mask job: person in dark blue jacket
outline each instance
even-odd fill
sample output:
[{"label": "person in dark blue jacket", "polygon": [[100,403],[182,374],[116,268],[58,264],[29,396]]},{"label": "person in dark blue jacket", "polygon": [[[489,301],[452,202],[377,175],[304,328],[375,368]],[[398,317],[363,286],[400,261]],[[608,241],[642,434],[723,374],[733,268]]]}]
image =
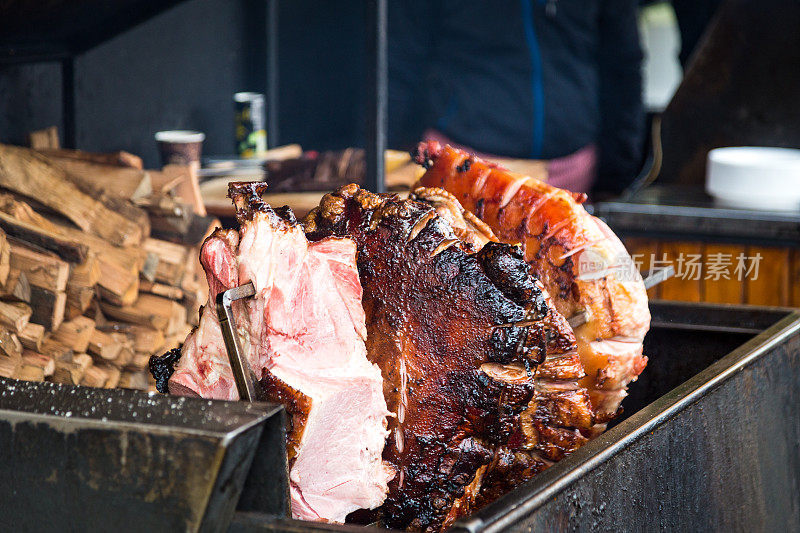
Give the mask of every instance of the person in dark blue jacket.
[{"label": "person in dark blue jacket", "polygon": [[637,0],[554,0],[440,1],[392,0],[389,5],[389,102],[390,146],[409,146],[421,136],[447,141],[483,154],[548,161],[550,183],[583,192],[593,186],[599,190],[619,192],[634,179],[641,165],[645,122],[642,101],[642,56],[636,20]]}]

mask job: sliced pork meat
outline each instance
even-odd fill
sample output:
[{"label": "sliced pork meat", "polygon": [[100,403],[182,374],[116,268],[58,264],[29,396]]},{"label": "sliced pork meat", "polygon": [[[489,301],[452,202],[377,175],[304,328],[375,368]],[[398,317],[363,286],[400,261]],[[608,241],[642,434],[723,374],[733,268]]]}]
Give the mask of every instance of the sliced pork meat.
[{"label": "sliced pork meat", "polygon": [[328,195],[304,220],[306,232],[313,241],[349,236],[356,242],[367,329],[367,356],[381,368],[388,408],[396,415],[389,422],[390,435],[383,456],[396,470],[383,511],[383,522],[389,527],[437,531],[538,471],[531,467],[500,476],[493,469],[516,463],[503,457],[516,454],[528,464],[546,465],[586,441],[582,434],[592,426],[591,404],[576,382],[583,374],[572,333],[564,318],[548,304],[548,296],[523,259],[520,248],[495,242],[488,229],[477,239],[463,233],[476,229],[445,191],[416,191],[416,200],[369,193],[352,184]]},{"label": "sliced pork meat", "polygon": [[260,200],[264,184],[232,184],[229,194],[236,204],[240,231],[216,231],[202,246],[201,259],[210,286],[210,302],[202,312],[199,327],[187,338],[177,367],[169,382],[170,391],[177,394],[196,393],[203,397],[234,400],[239,398],[213,304],[218,292],[252,281],[257,292],[253,298],[234,303],[234,311],[250,365],[267,400],[280,401],[291,416],[288,438],[292,515],[298,519],[343,522],[347,514],[358,509],[372,509],[384,503],[388,482],[396,472],[381,459],[387,435],[387,411],[380,368],[367,360],[365,316],[361,305],[362,291],[356,266],[356,245],[352,239],[333,237],[310,243],[289,210],[274,210]]},{"label": "sliced pork meat", "polygon": [[527,260],[552,296],[556,309],[567,318],[586,311],[589,320],[575,331],[586,376],[582,381],[591,396],[597,424],[595,433],[601,432],[618,411],[628,385],[643,371],[647,360],[642,353],[642,342],[650,323],[647,295],[642,281],[622,243],[602,221],[589,215],[582,206],[586,195],[575,195],[532,178],[514,173],[458,149],[431,142],[419,144],[415,157],[427,170],[420,180],[421,186],[442,188],[454,195],[464,207],[486,222],[502,241],[522,244]]}]

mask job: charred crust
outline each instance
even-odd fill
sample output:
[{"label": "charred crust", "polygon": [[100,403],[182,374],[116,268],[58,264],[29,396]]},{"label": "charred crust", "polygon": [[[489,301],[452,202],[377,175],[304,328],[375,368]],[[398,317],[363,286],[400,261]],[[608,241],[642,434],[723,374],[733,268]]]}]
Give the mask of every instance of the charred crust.
[{"label": "charred crust", "polygon": [[181,356],[181,352],[180,348],[175,348],[168,351],[164,354],[160,356],[153,355],[148,362],[149,370],[156,382],[156,387],[159,392],[166,394],[168,393],[168,382],[175,370],[175,366]]},{"label": "charred crust", "polygon": [[298,222],[293,211],[288,205],[281,206],[283,207],[274,208],[275,213],[281,218],[287,222],[291,225],[294,225]]},{"label": "charred crust", "polygon": [[477,200],[475,210],[475,214],[478,218],[483,219],[484,214],[485,202],[485,198],[481,198]]},{"label": "charred crust", "polygon": [[456,166],[456,171],[460,173],[463,173],[468,172],[472,164],[472,162],[470,158],[466,158],[461,164]]}]

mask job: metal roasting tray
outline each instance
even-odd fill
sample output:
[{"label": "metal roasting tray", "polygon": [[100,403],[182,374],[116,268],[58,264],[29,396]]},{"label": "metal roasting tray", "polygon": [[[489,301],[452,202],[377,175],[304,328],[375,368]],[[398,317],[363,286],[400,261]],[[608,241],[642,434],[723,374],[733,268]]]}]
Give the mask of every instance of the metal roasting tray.
[{"label": "metal roasting tray", "polygon": [[[559,531],[653,531],[800,530],[800,312],[787,309],[662,302],[651,302],[653,326],[644,344],[650,363],[623,403],[626,412],[605,434],[491,505],[456,523],[452,530],[476,532],[510,530]],[[132,391],[117,391],[0,380],[0,530],[37,530],[258,531],[359,531],[360,526],[307,523],[288,519],[286,463],[282,409],[269,404],[172,398]]]},{"label": "metal roasting tray", "polygon": [[224,531],[236,508],[283,513],[289,508],[283,407],[274,404],[212,401],[194,398],[171,397],[128,390],[110,390],[20,381],[0,378],[0,531]]}]

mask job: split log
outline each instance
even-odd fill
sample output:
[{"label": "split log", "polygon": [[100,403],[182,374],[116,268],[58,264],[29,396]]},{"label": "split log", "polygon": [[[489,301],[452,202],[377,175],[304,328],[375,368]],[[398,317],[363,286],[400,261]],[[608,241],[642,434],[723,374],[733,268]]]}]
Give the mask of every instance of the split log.
[{"label": "split log", "polygon": [[184,297],[184,293],[181,288],[160,283],[155,283],[147,281],[140,281],[140,292],[151,294],[178,301],[182,300]]},{"label": "split log", "polygon": [[45,379],[44,369],[35,365],[30,365],[22,362],[18,369],[14,375],[14,378],[20,380],[38,382],[43,382]]},{"label": "split log", "polygon": [[51,376],[54,372],[55,368],[55,362],[52,357],[30,350],[24,350],[22,356],[22,364],[36,366],[41,368],[45,377]]},{"label": "split log", "polygon": [[109,361],[116,360],[124,346],[110,335],[96,328],[91,337],[88,347],[88,352],[95,355],[104,360]]},{"label": "split log", "polygon": [[86,352],[95,331],[95,321],[90,318],[84,316],[80,316],[72,320],[63,322],[53,334],[53,338],[58,341],[71,348],[75,352]]},{"label": "split log", "polygon": [[74,351],[62,343],[51,338],[47,338],[42,342],[41,349],[41,353],[52,358],[57,362],[61,361],[68,362],[72,362],[74,353]]},{"label": "split log", "polygon": [[10,270],[10,246],[5,232],[0,229],[0,285],[6,285]]},{"label": "split log", "polygon": [[5,327],[0,327],[0,356],[6,357],[19,358],[22,354],[23,348],[21,342],[15,334]]},{"label": "split log", "polygon": [[0,325],[10,328],[12,332],[17,333],[23,330],[30,320],[32,316],[32,312],[31,307],[23,303],[9,303],[0,301]]},{"label": "split log", "polygon": [[34,151],[23,148],[4,145],[0,145],[0,186],[34,199],[66,217],[83,230],[108,240],[114,244],[125,246],[140,243],[142,238],[142,228],[115,212],[110,210],[96,200],[80,191],[66,176],[63,170],[52,165],[42,156]]},{"label": "split log", "polygon": [[155,328],[164,332],[168,335],[185,322],[186,311],[181,305],[174,301],[154,295],[143,293],[139,297],[134,305],[120,307],[106,303],[101,303],[101,308],[104,314],[116,320]]},{"label": "split log", "polygon": [[[65,172],[68,178],[87,194],[98,193],[105,194],[110,197],[116,197],[129,200],[145,197],[152,193],[152,184],[149,172],[139,169],[128,167],[123,167],[78,159],[70,157],[61,157],[50,152],[43,152],[44,157],[51,163]],[[83,186],[92,188],[92,192],[85,190]]]},{"label": "split log", "polygon": [[79,385],[85,370],[77,363],[69,361],[56,361],[54,372],[51,378],[53,382],[58,383],[74,385]]},{"label": "split log", "polygon": [[29,322],[17,335],[24,348],[38,352],[41,350],[45,334],[45,329],[42,325]]},{"label": "split log", "polygon": [[156,353],[163,345],[165,341],[165,337],[161,331],[155,329],[142,326],[135,326],[130,329],[133,339],[135,352],[142,353],[151,355]]},{"label": "split log", "polygon": [[69,277],[69,264],[59,259],[53,254],[39,252],[12,241],[10,245],[11,255],[10,260],[12,268],[25,272],[30,284],[53,292],[64,291]]},{"label": "split log", "polygon": [[36,149],[46,156],[67,159],[71,159],[103,165],[110,165],[118,167],[128,167],[136,169],[143,169],[143,163],[140,157],[125,151],[121,151],[109,153],[101,153],[87,152],[79,150],[52,148]]},{"label": "split log", "polygon": [[121,375],[121,370],[114,366],[106,364],[96,365],[105,370],[108,376],[104,388],[114,388],[118,387],[120,381]]},{"label": "split log", "polygon": [[122,388],[140,390],[146,390],[148,387],[147,371],[143,370],[137,371],[123,371],[120,378],[118,386]]},{"label": "split log", "polygon": [[7,301],[13,301],[29,303],[31,296],[31,288],[26,274],[15,267],[10,271],[5,284],[0,289],[0,298]]},{"label": "split log", "polygon": [[81,381],[81,385],[90,387],[103,388],[107,381],[109,376],[107,371],[103,368],[96,366],[92,366],[87,368]]},{"label": "split log", "polygon": [[65,319],[71,320],[84,314],[89,307],[95,295],[95,290],[88,287],[75,287],[68,283],[66,293],[66,297]]},{"label": "split log", "polygon": [[96,252],[92,250],[85,261],[80,264],[72,265],[68,285],[92,288],[100,281],[100,267]]},{"label": "split log", "polygon": [[92,357],[85,353],[80,353],[73,356],[73,363],[78,364],[82,371],[84,372],[93,365]]},{"label": "split log", "polygon": [[143,243],[143,248],[147,253],[157,255],[158,263],[155,272],[155,281],[167,284],[173,286],[179,286],[186,268],[188,251],[186,247],[181,245],[158,239],[148,238]]},{"label": "split log", "polygon": [[87,246],[81,242],[66,238],[53,232],[39,227],[35,225],[18,219],[6,213],[0,212],[0,227],[10,236],[43,249],[53,252],[63,260],[74,263],[82,263],[86,260],[89,250]]},{"label": "split log", "polygon": [[153,354],[137,353],[133,358],[126,368],[139,370],[148,369],[149,365],[149,360]]},{"label": "split log", "polygon": [[40,324],[50,331],[57,330],[63,321],[66,307],[66,293],[62,291],[53,291],[39,287],[35,285],[31,287],[31,306],[33,313],[29,320],[37,324]]}]

